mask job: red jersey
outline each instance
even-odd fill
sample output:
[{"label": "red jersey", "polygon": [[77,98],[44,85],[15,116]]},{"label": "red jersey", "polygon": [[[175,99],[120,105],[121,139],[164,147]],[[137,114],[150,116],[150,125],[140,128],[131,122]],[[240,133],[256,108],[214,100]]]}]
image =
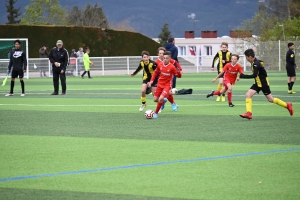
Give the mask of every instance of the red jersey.
[{"label": "red jersey", "polygon": [[151,81],[154,81],[157,75],[159,74],[159,77],[157,86],[160,87],[170,86],[172,85],[172,81],[173,75],[175,75],[179,78],[181,78],[181,72],[177,72],[176,67],[172,64],[170,63],[166,65],[163,62],[159,64],[158,65],[154,72],[152,76]]},{"label": "red jersey", "polygon": [[[176,60],[172,59],[170,61],[171,65],[172,64],[181,71],[182,71],[182,67],[180,65]],[[163,64],[163,60],[162,60],[158,58],[157,58],[155,62],[156,62],[157,65],[161,64],[162,62]]]},{"label": "red jersey", "polygon": [[228,81],[232,84],[234,84],[236,81],[238,73],[243,74],[243,70],[240,64],[238,64],[238,63],[233,66],[232,63],[227,63],[223,69],[224,75],[224,82],[227,81]]}]

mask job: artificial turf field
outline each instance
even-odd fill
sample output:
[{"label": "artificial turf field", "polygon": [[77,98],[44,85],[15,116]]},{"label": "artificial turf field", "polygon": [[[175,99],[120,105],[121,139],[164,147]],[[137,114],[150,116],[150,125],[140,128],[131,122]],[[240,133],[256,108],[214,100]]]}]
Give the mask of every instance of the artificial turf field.
[{"label": "artificial turf field", "polygon": [[[291,117],[286,109],[268,102],[262,94],[255,95],[253,99],[253,120],[245,120],[238,115],[245,112],[245,93],[253,83],[253,79],[243,79],[233,86],[233,108],[228,107],[228,102],[216,102],[214,97],[207,99],[206,94],[217,87],[217,83],[210,83],[217,73],[185,74],[182,79],[177,79],[177,89],[193,88],[193,95],[176,95],[175,99],[179,107],[178,112],[173,112],[168,102],[158,119],[145,119],[144,112],[138,112],[140,105],[141,74],[133,78],[127,75],[117,76],[105,76],[82,79],[77,77],[67,77],[67,96],[50,96],[53,91],[52,79],[48,78],[25,79],[26,97],[20,97],[20,84],[18,80],[15,85],[15,94],[12,98],[3,96],[9,92],[10,80],[0,90],[0,199],[28,199],[32,200],[49,199],[118,199],[122,200],[141,199],[159,200],[182,199],[271,199],[295,200],[300,198],[300,83],[296,82],[293,89],[299,93],[292,95],[287,94],[286,73],[268,72],[273,96],[293,103],[295,114]],[[147,109],[155,110],[155,104],[152,100],[152,95],[147,95]]]}]

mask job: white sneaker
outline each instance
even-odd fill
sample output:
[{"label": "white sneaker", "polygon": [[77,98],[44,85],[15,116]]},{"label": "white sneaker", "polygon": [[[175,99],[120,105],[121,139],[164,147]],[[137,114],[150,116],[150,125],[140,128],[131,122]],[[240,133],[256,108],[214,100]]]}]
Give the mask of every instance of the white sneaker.
[{"label": "white sneaker", "polygon": [[25,93],[23,93],[19,96],[23,96],[21,97],[25,96]]},{"label": "white sneaker", "polygon": [[146,106],[146,104],[142,104],[140,108],[139,109],[140,112],[143,111]]},{"label": "white sneaker", "polygon": [[8,93],[10,94],[6,94],[5,96],[13,96],[15,94]]}]

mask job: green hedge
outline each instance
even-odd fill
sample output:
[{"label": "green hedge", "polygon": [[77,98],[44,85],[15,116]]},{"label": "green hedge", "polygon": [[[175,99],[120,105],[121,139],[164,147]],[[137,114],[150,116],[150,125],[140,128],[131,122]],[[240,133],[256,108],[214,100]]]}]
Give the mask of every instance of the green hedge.
[{"label": "green hedge", "polygon": [[145,50],[149,51],[151,55],[157,55],[157,49],[160,45],[151,39],[139,33],[124,31],[118,31],[109,29],[105,29],[88,27],[62,26],[41,26],[33,25],[35,26],[27,25],[0,25],[0,38],[28,38],[29,44],[29,58],[38,58],[39,56],[38,50],[43,44],[50,48],[54,47],[56,45],[56,41],[60,39],[64,42],[64,46],[70,53],[73,48],[77,51],[80,46],[84,48],[89,47],[91,51],[90,56],[92,57],[115,56],[139,56],[142,51]]}]

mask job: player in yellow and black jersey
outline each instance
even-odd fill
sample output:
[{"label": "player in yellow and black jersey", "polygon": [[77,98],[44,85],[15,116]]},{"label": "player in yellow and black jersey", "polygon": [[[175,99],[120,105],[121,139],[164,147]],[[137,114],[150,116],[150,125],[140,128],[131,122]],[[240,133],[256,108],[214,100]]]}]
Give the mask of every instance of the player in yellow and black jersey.
[{"label": "player in yellow and black jersey", "polygon": [[[142,86],[141,93],[141,98],[142,104],[139,110],[139,111],[143,111],[146,106],[146,99],[147,83],[150,82],[152,75],[157,66],[155,61],[151,60],[150,59],[150,55],[148,51],[142,51],[141,56],[142,56],[142,60],[140,61],[139,65],[135,71],[131,74],[131,76],[135,76],[137,74],[142,70],[143,70]],[[153,83],[151,88],[152,90],[153,95],[157,86],[157,78]]]},{"label": "player in yellow and black jersey", "polygon": [[243,118],[252,119],[252,96],[261,91],[262,91],[269,102],[276,104],[288,109],[289,112],[292,117],[294,111],[293,110],[291,101],[286,103],[278,98],[273,98],[269,85],[269,82],[266,70],[265,70],[263,61],[257,59],[253,50],[254,49],[247,49],[244,53],[246,57],[247,61],[251,62],[252,74],[250,75],[240,74],[240,78],[254,78],[254,83],[251,87],[246,94],[246,111],[248,111],[244,114],[239,115]]},{"label": "player in yellow and black jersey", "polygon": [[[216,61],[219,60],[218,64],[217,65],[217,70],[219,75],[222,72],[223,68],[226,64],[231,62],[231,53],[232,52],[228,51],[228,43],[226,42],[222,42],[221,45],[221,50],[217,52],[217,53],[214,58],[212,64],[212,69],[214,72],[214,66]],[[218,91],[220,91],[222,89],[223,85],[223,75],[219,77]],[[222,101],[225,101],[225,94],[226,93],[222,94]],[[220,101],[220,95],[218,95],[216,101]]]},{"label": "player in yellow and black jersey", "polygon": [[289,49],[286,54],[286,69],[288,78],[287,83],[288,81],[288,94],[295,94],[297,93],[292,90],[295,80],[296,82],[296,70],[297,66],[295,62],[295,53],[294,51],[295,47],[293,43],[288,43],[288,47]]}]

